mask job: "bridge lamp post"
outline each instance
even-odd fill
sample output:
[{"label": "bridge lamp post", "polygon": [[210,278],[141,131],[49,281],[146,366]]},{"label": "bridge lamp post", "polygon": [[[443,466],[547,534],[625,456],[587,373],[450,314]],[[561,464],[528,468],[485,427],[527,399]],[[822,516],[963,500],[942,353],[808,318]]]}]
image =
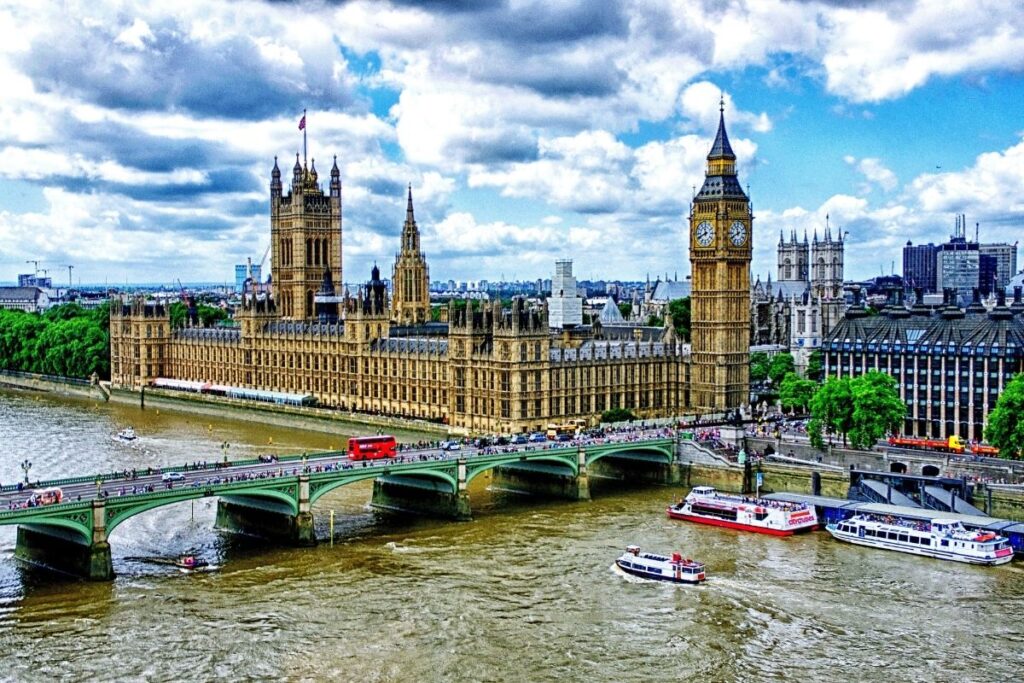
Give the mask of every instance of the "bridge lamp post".
[{"label": "bridge lamp post", "polygon": [[26,486],[29,482],[29,473],[31,468],[34,464],[27,458],[19,464],[24,473],[25,482]]},{"label": "bridge lamp post", "polygon": [[230,448],[230,444],[226,441],[221,444],[221,448],[223,456],[223,461],[225,465],[228,463],[228,449]]}]

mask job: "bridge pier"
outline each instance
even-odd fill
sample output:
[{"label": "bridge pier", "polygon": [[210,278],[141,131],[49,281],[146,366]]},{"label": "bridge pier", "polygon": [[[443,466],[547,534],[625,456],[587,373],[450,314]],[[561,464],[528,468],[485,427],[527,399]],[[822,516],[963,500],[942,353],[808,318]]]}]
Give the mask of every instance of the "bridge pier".
[{"label": "bridge pier", "polygon": [[586,461],[586,452],[582,448],[577,451],[577,473],[569,472],[567,466],[541,462],[524,462],[496,467],[493,471],[492,480],[496,486],[540,496],[573,500],[590,500],[589,473]]},{"label": "bridge pier", "polygon": [[387,511],[411,513],[430,517],[460,521],[469,521],[472,517],[470,503],[466,483],[466,465],[464,460],[459,460],[457,467],[457,491],[453,493],[448,486],[439,481],[391,475],[375,478],[371,505],[375,508]]},{"label": "bridge pier", "polygon": [[309,475],[299,475],[299,513],[294,515],[286,505],[268,499],[249,496],[223,496],[218,502],[216,521],[217,528],[232,532],[301,547],[316,546],[317,540],[309,499]]},{"label": "bridge pier", "polygon": [[105,507],[103,501],[93,501],[91,512],[93,531],[88,543],[79,533],[58,526],[42,525],[22,525],[18,526],[15,556],[21,560],[94,581],[111,581],[114,577],[110,545],[106,536]]},{"label": "bridge pier", "polygon": [[685,465],[675,462],[668,463],[618,458],[611,456],[606,456],[591,464],[592,472],[597,476],[635,483],[666,485],[678,485],[684,481],[686,469]]}]

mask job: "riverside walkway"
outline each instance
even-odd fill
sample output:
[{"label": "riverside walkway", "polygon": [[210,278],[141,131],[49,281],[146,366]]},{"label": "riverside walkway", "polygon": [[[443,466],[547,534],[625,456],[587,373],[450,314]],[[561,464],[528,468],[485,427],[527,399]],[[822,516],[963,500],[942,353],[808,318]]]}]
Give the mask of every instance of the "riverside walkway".
[{"label": "riverside walkway", "polygon": [[[181,467],[111,473],[34,482],[29,487],[8,485],[0,488],[0,525],[18,525],[17,557],[99,580],[113,578],[108,538],[117,526],[129,518],[163,506],[204,497],[218,497],[217,525],[222,528],[303,545],[315,545],[311,505],[330,491],[359,481],[374,480],[373,505],[458,519],[470,518],[467,484],[486,470],[511,478],[517,488],[530,489],[530,482],[541,482],[535,491],[573,499],[589,499],[588,470],[603,459],[618,472],[637,472],[644,480],[671,481],[677,446],[674,429],[650,429],[608,434],[574,441],[442,451],[436,448],[402,450],[397,458],[354,462],[342,451],[211,464],[201,468]],[[32,491],[59,487],[63,495],[62,503],[27,506]],[[163,481],[173,471],[173,476],[176,481]]]}]

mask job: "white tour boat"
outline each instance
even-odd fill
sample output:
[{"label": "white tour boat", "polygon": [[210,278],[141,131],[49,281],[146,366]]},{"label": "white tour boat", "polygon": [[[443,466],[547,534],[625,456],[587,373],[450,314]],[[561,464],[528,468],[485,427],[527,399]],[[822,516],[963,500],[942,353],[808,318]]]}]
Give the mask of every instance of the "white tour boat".
[{"label": "white tour boat", "polygon": [[685,499],[667,508],[667,513],[670,518],[779,536],[791,535],[797,532],[815,530],[818,526],[817,514],[813,507],[805,504],[769,500],[723,493],[709,486],[699,486],[693,488]]},{"label": "white tour boat", "polygon": [[137,436],[133,427],[129,426],[117,432],[117,438],[123,441],[130,441],[135,440]]},{"label": "white tour boat", "polygon": [[827,525],[826,529],[838,540],[866,546],[973,564],[996,565],[1007,563],[1012,560],[1014,552],[1006,538],[991,532],[967,530],[959,521],[947,519],[934,519],[930,523],[873,515],[857,515],[846,520]]},{"label": "white tour boat", "polygon": [[687,558],[683,558],[680,553],[674,552],[670,557],[651,553],[640,552],[639,546],[630,545],[624,554],[615,560],[616,566],[624,572],[641,578],[678,583],[696,584],[705,581],[705,564]]}]

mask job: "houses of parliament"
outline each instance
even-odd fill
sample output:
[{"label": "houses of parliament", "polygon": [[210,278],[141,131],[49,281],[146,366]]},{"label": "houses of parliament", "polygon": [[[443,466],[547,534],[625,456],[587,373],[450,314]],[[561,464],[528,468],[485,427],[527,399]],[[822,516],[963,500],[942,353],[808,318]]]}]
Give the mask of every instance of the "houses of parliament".
[{"label": "houses of parliament", "polygon": [[342,185],[336,158],[325,193],[315,168],[296,161],[287,193],[275,158],[270,184],[271,282],[268,293],[246,293],[230,327],[172,329],[167,307],[135,297],[114,302],[110,313],[112,385],[132,391],[155,385],[195,386],[200,383],[255,392],[311,396],[319,406],[445,422],[454,432],[509,433],[535,430],[574,417],[596,424],[604,411],[621,407],[644,419],[693,412],[723,412],[748,402],[752,214],[750,204],[736,176],[736,161],[721,114],[716,137],[708,156],[705,182],[692,202],[688,229],[692,273],[692,346],[677,337],[670,323],[663,328],[593,324],[549,327],[547,304],[533,305],[518,297],[506,308],[499,301],[461,308],[450,302],[441,322],[431,322],[427,262],[421,248],[410,187],[404,225],[389,288],[375,265],[368,281],[355,292],[342,289]]}]

